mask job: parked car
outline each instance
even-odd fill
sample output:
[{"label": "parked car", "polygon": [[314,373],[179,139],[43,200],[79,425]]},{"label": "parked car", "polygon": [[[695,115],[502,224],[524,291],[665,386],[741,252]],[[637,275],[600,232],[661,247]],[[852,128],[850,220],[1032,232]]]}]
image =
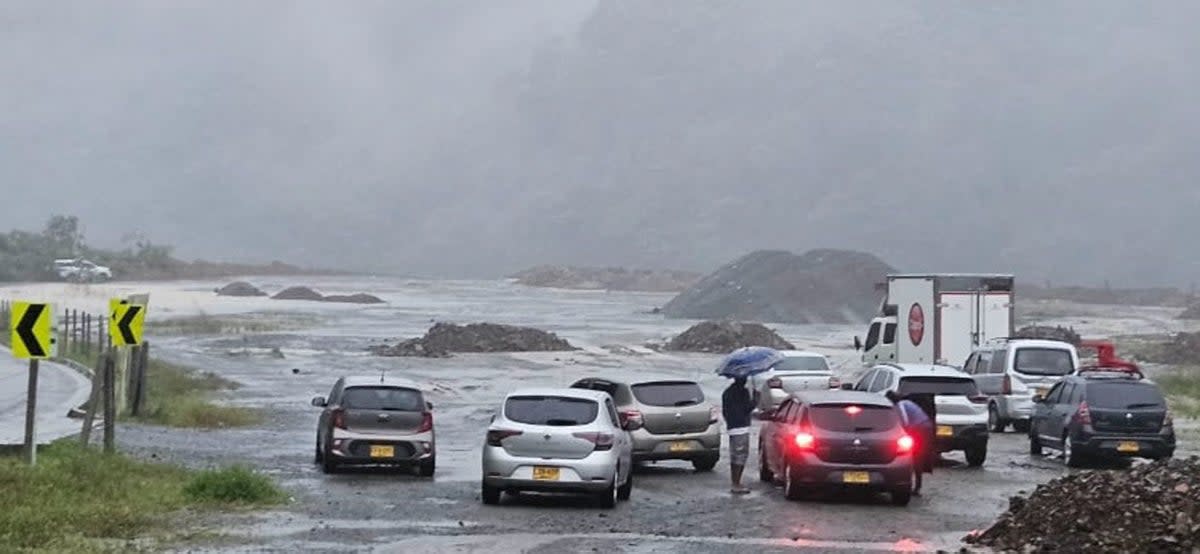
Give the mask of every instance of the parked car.
[{"label": "parked car", "polygon": [[980,390],[989,397],[988,407],[989,425],[992,432],[1003,432],[1010,423],[1019,432],[1027,432],[1035,396],[1043,396],[1066,375],[1073,373],[1080,366],[1078,353],[1071,343],[1051,340],[1019,339],[996,339],[977,348],[964,363],[963,370],[974,378]]},{"label": "parked car", "polygon": [[70,281],[91,282],[112,280],[112,270],[108,267],[99,265],[85,259],[56,259],[53,263],[53,269],[59,278]]},{"label": "parked car", "polygon": [[357,465],[388,465],[417,470],[420,476],[430,477],[435,473],[436,451],[432,404],[426,401],[420,387],[411,381],[387,377],[350,376],[341,378],[336,382],[327,398],[318,396],[312,400],[312,405],[323,408],[317,424],[315,459],[326,473],[331,473],[344,466]]},{"label": "parked car", "polygon": [[621,425],[612,397],[600,391],[565,388],[533,388],[515,391],[507,395],[487,431],[482,459],[482,503],[498,504],[502,492],[516,493],[525,491],[583,493],[593,495],[603,507],[609,508],[630,497],[633,484],[632,440],[628,432],[641,426],[638,420],[630,419]]},{"label": "parked car", "polygon": [[839,387],[840,380],[832,374],[827,357],[819,353],[797,350],[779,351],[785,357],[766,372],[753,375],[747,381],[759,411],[772,411],[793,392],[809,390],[825,390]]},{"label": "parked car", "polygon": [[885,397],[875,394],[835,390],[831,391],[794,393],[787,398],[765,423],[759,435],[760,481],[783,484],[786,497],[791,500],[803,498],[806,492],[823,489],[848,489],[867,488],[890,493],[893,503],[903,506],[909,504],[916,480],[913,457],[914,440],[902,430],[899,411]]},{"label": "parked car", "polygon": [[867,371],[852,388],[855,390],[882,394],[892,390],[901,396],[933,395],[935,436],[938,452],[963,451],[969,466],[980,466],[985,462],[989,437],[988,426],[988,396],[981,395],[974,379],[953,367],[929,364],[882,364]]},{"label": "parked car", "polygon": [[1176,443],[1172,417],[1162,393],[1158,386],[1133,372],[1093,370],[1066,377],[1043,398],[1036,399],[1029,433],[1030,455],[1041,455],[1045,447],[1061,450],[1067,466],[1077,467],[1092,459],[1110,459],[1132,457],[1157,459],[1173,457]]},{"label": "parked car", "polygon": [[719,421],[719,409],[706,399],[704,392],[696,382],[671,378],[647,378],[629,381],[622,381],[599,378],[584,378],[573,384],[571,388],[603,391],[612,397],[621,423],[631,420],[639,421],[638,427],[630,432],[633,443],[633,461],[689,460],[697,471],[711,471],[720,460],[721,432]]}]

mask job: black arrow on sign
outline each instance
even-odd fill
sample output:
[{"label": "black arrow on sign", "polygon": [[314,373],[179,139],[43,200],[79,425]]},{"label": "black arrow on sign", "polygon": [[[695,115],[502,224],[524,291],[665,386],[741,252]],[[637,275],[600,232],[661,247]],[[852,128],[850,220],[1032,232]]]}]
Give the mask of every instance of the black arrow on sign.
[{"label": "black arrow on sign", "polygon": [[142,308],[140,306],[134,305],[129,307],[118,324],[118,329],[122,336],[125,344],[132,345],[138,342],[134,336],[130,326]]},{"label": "black arrow on sign", "polygon": [[29,353],[33,357],[43,357],[47,354],[32,330],[46,308],[46,304],[30,304],[16,327],[17,334],[25,345]]}]

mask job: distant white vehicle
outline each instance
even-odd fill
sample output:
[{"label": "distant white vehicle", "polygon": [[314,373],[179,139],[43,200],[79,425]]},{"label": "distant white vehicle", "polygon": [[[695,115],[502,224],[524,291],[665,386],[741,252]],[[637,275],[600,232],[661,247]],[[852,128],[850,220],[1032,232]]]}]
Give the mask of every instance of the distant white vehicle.
[{"label": "distant white vehicle", "polygon": [[81,259],[55,259],[54,264],[54,271],[59,278],[70,281],[90,282],[111,280],[113,276],[112,271],[109,267],[99,265],[87,260]]},{"label": "distant white vehicle", "polygon": [[779,352],[784,357],[766,372],[754,375],[748,380],[748,386],[759,410],[766,412],[772,411],[793,393],[808,390],[837,389],[840,385],[839,379],[833,375],[826,356],[819,353],[799,350],[783,350]]}]

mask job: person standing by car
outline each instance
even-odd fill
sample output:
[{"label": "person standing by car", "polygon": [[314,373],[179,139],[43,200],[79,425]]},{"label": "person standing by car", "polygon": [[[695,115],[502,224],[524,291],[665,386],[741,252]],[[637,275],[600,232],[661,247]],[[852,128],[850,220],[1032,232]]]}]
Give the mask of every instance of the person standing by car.
[{"label": "person standing by car", "polygon": [[746,385],[746,377],[736,377],[722,394],[722,411],[726,424],[729,441],[729,452],[732,484],[731,493],[736,494],[746,494],[750,492],[741,482],[743,471],[748,458],[749,450],[751,415],[754,409],[754,404]]},{"label": "person standing by car", "polygon": [[899,396],[895,391],[889,391],[884,395],[896,405],[901,414],[904,429],[914,440],[914,451],[917,463],[914,464],[916,479],[914,494],[919,493],[923,480],[923,473],[932,473],[932,458],[936,448],[934,441],[934,427],[933,420],[922,407],[913,401]]}]

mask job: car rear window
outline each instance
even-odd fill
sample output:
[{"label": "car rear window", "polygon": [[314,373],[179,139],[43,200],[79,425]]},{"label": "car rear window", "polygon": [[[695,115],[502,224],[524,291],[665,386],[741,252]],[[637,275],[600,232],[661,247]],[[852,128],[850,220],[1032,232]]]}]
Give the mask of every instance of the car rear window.
[{"label": "car rear window", "polygon": [[665,407],[679,407],[690,406],[702,403],[705,398],[701,388],[694,382],[680,381],[682,382],[659,382],[635,384],[631,388],[635,397],[640,403],[652,406]]},{"label": "car rear window", "polygon": [[821,357],[809,356],[803,357],[788,357],[776,363],[773,367],[774,370],[782,372],[795,371],[829,371],[829,367],[825,359]]},{"label": "car rear window", "polygon": [[1086,391],[1086,402],[1091,406],[1103,408],[1132,409],[1165,407],[1165,400],[1157,387],[1148,384],[1114,383],[1088,383]]},{"label": "car rear window", "polygon": [[812,407],[809,411],[809,421],[817,428],[830,431],[842,432],[886,431],[899,426],[899,417],[895,409],[889,407],[866,405],[840,404],[838,405],[821,405]]},{"label": "car rear window", "polygon": [[370,387],[353,387],[345,389],[341,402],[342,406],[349,409],[393,411],[424,411],[424,404],[421,392],[415,389],[394,387],[368,386]]},{"label": "car rear window", "polygon": [[1074,363],[1070,351],[1064,349],[1027,347],[1017,349],[1014,361],[1014,370],[1021,373],[1036,375],[1067,375],[1074,371]]},{"label": "car rear window", "polygon": [[599,409],[598,403],[592,400],[576,398],[549,396],[518,396],[509,398],[506,402],[504,412],[507,419],[521,423],[535,425],[567,426],[584,425],[591,423],[596,419]]},{"label": "car rear window", "polygon": [[973,396],[978,394],[978,389],[973,379],[965,378],[929,376],[918,377],[901,377],[897,392],[901,397],[916,394],[931,394],[945,396]]}]

